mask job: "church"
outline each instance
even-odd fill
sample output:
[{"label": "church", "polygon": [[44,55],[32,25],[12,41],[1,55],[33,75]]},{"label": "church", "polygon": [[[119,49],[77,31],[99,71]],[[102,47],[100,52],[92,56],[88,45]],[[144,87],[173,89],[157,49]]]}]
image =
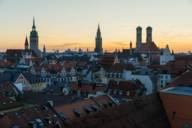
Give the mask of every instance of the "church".
[{"label": "church", "polygon": [[45,56],[46,49],[44,44],[43,52],[42,53],[40,49],[39,48],[39,39],[37,30],[36,29],[35,20],[33,17],[33,22],[32,29],[30,33],[30,37],[29,41],[31,42],[28,42],[28,39],[26,35],[26,37],[24,45],[24,49],[8,49],[6,50],[6,54],[7,60],[14,62],[19,62],[23,63],[24,61],[22,60],[28,60],[34,58],[41,58]]},{"label": "church", "polygon": [[[36,55],[40,57],[41,55],[42,57],[42,54],[39,48],[39,40],[38,33],[36,29],[35,23],[35,19],[33,17],[33,22],[32,31],[30,33],[30,49],[34,51]],[[27,46],[29,45],[25,44],[25,48],[29,49],[28,48]]]}]

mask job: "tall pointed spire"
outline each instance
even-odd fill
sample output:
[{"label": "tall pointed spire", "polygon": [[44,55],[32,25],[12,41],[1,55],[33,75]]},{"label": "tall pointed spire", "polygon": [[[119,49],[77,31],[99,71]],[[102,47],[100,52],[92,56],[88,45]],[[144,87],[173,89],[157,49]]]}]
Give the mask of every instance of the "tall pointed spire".
[{"label": "tall pointed spire", "polygon": [[47,56],[46,55],[46,48],[44,43],[43,50],[43,57]]},{"label": "tall pointed spire", "polygon": [[43,52],[46,53],[46,48],[44,43],[43,50]]},{"label": "tall pointed spire", "polygon": [[100,25],[98,23],[97,33],[97,37],[100,37],[101,36]]},{"label": "tall pointed spire", "polygon": [[33,50],[36,54],[36,55],[40,56],[39,43],[38,33],[36,29],[35,23],[35,19],[33,16],[33,20],[32,31],[30,33],[30,49]]},{"label": "tall pointed spire", "polygon": [[33,24],[32,29],[36,30],[34,29],[36,29],[35,22],[35,18],[33,16]]},{"label": "tall pointed spire", "polygon": [[25,45],[25,49],[26,51],[29,47],[27,46],[29,46],[28,41],[27,35],[26,34]]},{"label": "tall pointed spire", "polygon": [[130,54],[131,56],[133,51],[132,48],[132,41],[130,41]]},{"label": "tall pointed spire", "polygon": [[104,52],[103,51],[102,44],[102,40],[100,28],[100,27],[99,23],[98,26],[96,36],[95,48],[95,52],[100,53]]}]

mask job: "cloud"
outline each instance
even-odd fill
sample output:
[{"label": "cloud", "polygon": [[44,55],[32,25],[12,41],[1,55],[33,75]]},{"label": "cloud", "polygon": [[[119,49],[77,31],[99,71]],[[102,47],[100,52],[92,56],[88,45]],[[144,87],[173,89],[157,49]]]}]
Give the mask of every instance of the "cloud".
[{"label": "cloud", "polygon": [[67,42],[69,43],[65,43],[57,45],[50,45],[47,47],[60,48],[72,47],[76,47],[80,45],[80,43],[78,42]]},{"label": "cloud", "polygon": [[118,41],[113,41],[108,43],[119,46],[128,46],[130,44],[128,42]]}]

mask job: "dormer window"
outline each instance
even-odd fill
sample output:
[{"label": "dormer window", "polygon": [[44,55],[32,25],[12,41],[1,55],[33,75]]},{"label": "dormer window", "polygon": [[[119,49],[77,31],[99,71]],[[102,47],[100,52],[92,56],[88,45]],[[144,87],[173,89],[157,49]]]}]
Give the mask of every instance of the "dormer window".
[{"label": "dormer window", "polygon": [[73,111],[76,116],[79,117],[81,116],[81,113],[79,109],[74,109]]},{"label": "dormer window", "polygon": [[92,108],[89,106],[85,106],[84,109],[86,112],[86,113],[90,114],[89,113],[93,112]]},{"label": "dormer window", "polygon": [[60,112],[58,113],[60,117],[64,120],[67,120],[67,116],[64,114],[66,113]]},{"label": "dormer window", "polygon": [[92,110],[97,111],[100,109],[95,105],[93,105],[91,106]]}]

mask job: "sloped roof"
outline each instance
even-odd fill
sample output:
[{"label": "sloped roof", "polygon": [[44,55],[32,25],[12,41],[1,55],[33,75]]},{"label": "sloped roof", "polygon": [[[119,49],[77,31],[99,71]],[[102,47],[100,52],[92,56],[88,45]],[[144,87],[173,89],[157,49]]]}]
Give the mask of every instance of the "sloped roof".
[{"label": "sloped roof", "polygon": [[[107,96],[97,96],[97,97],[89,99],[85,99],[81,101],[75,103],[62,105],[62,106],[55,107],[55,109],[58,113],[62,113],[64,114],[66,119],[72,121],[78,118],[80,118],[93,114],[99,111],[102,111],[104,109],[103,106],[104,105],[105,105],[108,107],[106,108],[113,107],[109,105],[110,102],[113,106],[114,105],[116,104]],[[79,117],[76,114],[75,116],[74,110],[78,111],[79,115],[80,113]],[[87,113],[86,108],[89,108],[90,111],[88,112]],[[98,110],[93,110],[93,108],[91,107],[93,107]]]},{"label": "sloped roof", "polygon": [[70,123],[68,127],[69,128],[73,127],[74,128],[86,127],[87,128],[170,128],[165,112],[159,97],[158,95],[154,94],[155,95],[151,95],[134,99],[133,101],[128,102],[128,103],[117,106],[110,109],[106,109],[100,112],[93,115],[87,116],[86,117],[77,119]]},{"label": "sloped roof", "polygon": [[14,109],[20,107],[24,106],[20,103],[13,100],[9,98],[4,96],[0,96],[0,111],[5,111],[10,109]]},{"label": "sloped roof", "polygon": [[170,86],[191,86],[192,88],[192,71],[187,71],[185,72],[176,78],[174,78],[176,79],[172,81],[169,85]]},{"label": "sloped roof", "polygon": [[147,51],[156,52],[160,52],[160,50],[155,43],[156,42],[153,42],[149,43],[142,43],[141,48],[138,50],[141,52],[149,52]]},{"label": "sloped roof", "polygon": [[23,55],[21,54],[27,52],[32,52],[32,55],[35,56],[36,56],[35,52],[33,50],[29,49],[7,49],[5,53],[7,54],[5,55],[11,56],[15,56],[15,54],[19,55],[19,56]]},{"label": "sloped roof", "polygon": [[3,61],[5,60],[1,61],[0,62],[0,68],[11,68],[15,66],[15,63],[13,63],[9,61]]},{"label": "sloped roof", "polygon": [[111,80],[110,82],[109,80],[109,88],[112,89],[117,89],[126,91],[130,90],[134,90],[139,88],[143,88],[144,87],[140,81],[139,80],[132,82],[134,81],[121,81],[118,83],[115,81]]},{"label": "sloped roof", "polygon": [[135,67],[131,64],[127,64],[115,63],[117,64],[108,65],[104,66],[106,65],[103,66],[106,71],[109,72],[123,72],[123,70],[133,70],[134,68]]},{"label": "sloped roof", "polygon": [[[51,128],[55,127],[57,121],[62,127],[62,125],[61,120],[57,117],[55,112],[48,106],[43,105],[41,106],[36,106],[28,108],[25,108],[15,112],[7,113],[3,116],[0,119],[0,123],[1,127],[6,128],[8,128],[15,125],[16,126],[24,128],[30,127],[30,122],[32,122],[36,120],[36,119],[41,120],[46,128]],[[50,124],[49,122],[50,119]]]},{"label": "sloped roof", "polygon": [[47,72],[53,73],[56,73],[61,72],[64,67],[66,71],[70,71],[76,64],[76,62],[72,61],[65,61],[64,64],[62,64],[58,62],[54,64],[50,64],[36,65],[34,67],[36,72],[40,72],[43,67]]},{"label": "sloped roof", "polygon": [[115,60],[115,56],[111,55],[105,55],[100,58],[100,63],[103,65],[112,65],[113,64]]},{"label": "sloped roof", "polygon": [[105,89],[105,87],[103,85],[89,84],[84,83],[80,86],[79,87],[77,83],[73,83],[71,87],[73,91],[78,91],[78,90],[82,92],[83,92],[87,93],[85,92],[94,93],[100,91],[104,91]]},{"label": "sloped roof", "polygon": [[21,93],[14,84],[13,84],[9,81],[7,81],[3,83],[0,85],[0,95],[1,95],[16,96],[20,94]]}]

